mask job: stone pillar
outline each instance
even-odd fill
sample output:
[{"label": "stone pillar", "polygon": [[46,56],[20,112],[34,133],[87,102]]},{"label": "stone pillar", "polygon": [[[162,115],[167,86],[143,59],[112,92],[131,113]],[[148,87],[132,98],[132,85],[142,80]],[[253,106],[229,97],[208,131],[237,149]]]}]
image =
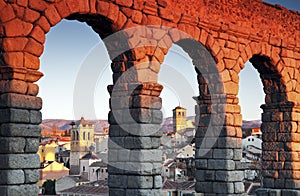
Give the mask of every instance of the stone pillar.
[{"label": "stone pillar", "polygon": [[240,108],[238,105],[238,99],[234,96],[214,95],[213,97],[207,96],[198,97],[196,108],[196,122],[198,122],[196,136],[196,165],[196,192],[206,195],[216,194],[231,195],[242,195],[244,191],[243,177],[244,179],[243,171],[240,165],[240,161],[242,157],[242,132],[240,127],[242,123],[242,118],[240,112]]},{"label": "stone pillar", "polygon": [[262,155],[262,188],[257,191],[257,195],[300,195],[300,159],[299,155],[300,151],[300,136],[299,131],[300,111],[300,107],[291,102],[287,102],[283,103],[269,103],[261,106],[264,112],[262,116],[262,120],[263,122],[261,128],[263,138]]},{"label": "stone pillar", "polygon": [[163,86],[156,83],[120,83],[108,88],[111,95],[110,104],[111,110],[109,114],[109,121],[110,125],[109,136],[109,147],[108,156],[109,160],[108,171],[109,175],[108,182],[110,196],[123,196],[152,195],[163,195],[161,190],[162,184],[161,172],[162,166],[162,152],[159,148],[160,144],[160,137],[163,135],[160,127],[163,118],[161,110],[160,112],[162,102],[159,96]]},{"label": "stone pillar", "polygon": [[0,71],[1,72],[0,79],[0,142],[1,146],[0,155],[0,195],[7,196],[12,195],[16,196],[31,195],[38,195],[39,189],[36,183],[39,179],[39,173],[38,169],[40,165],[39,157],[36,153],[39,147],[39,139],[41,134],[39,125],[42,119],[40,110],[42,106],[42,100],[36,96],[38,92],[38,86],[32,83],[31,81],[41,77],[39,72],[29,73],[26,69],[5,67],[3,66]]}]

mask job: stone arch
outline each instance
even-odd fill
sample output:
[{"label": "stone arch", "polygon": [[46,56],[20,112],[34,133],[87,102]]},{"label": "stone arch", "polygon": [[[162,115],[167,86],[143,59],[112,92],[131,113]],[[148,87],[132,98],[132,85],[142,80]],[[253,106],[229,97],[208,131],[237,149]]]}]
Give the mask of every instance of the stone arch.
[{"label": "stone arch", "polygon": [[[241,53],[240,61],[239,61],[241,69],[248,59],[260,75],[260,77],[264,87],[265,97],[265,103],[260,107],[263,109],[261,130],[263,142],[262,149],[262,189],[258,190],[257,194],[259,195],[271,191],[270,189],[276,189],[283,194],[285,194],[279,189],[298,189],[297,182],[299,176],[295,175],[299,172],[297,167],[299,160],[295,156],[299,151],[296,146],[298,145],[298,139],[296,139],[294,133],[298,130],[297,125],[299,120],[297,117],[291,118],[292,115],[297,116],[296,112],[298,107],[294,96],[291,100],[289,94],[295,90],[297,85],[296,78],[295,78],[287,73],[290,73],[289,66],[284,65],[282,54],[286,55],[288,49],[278,47],[269,43],[250,42]],[[287,87],[288,82],[294,87]],[[286,194],[290,190],[286,190]],[[286,50],[285,53],[281,51]]]},{"label": "stone arch", "polygon": [[[42,77],[42,73],[38,72],[40,64],[39,58],[43,51],[43,45],[45,41],[45,34],[63,18],[74,19],[87,22],[100,36],[105,37],[118,30],[125,25],[127,18],[122,12],[119,12],[119,7],[113,3],[109,3],[105,1],[97,1],[97,6],[95,13],[89,6],[89,1],[63,1],[52,3],[45,1],[28,1],[28,5],[24,5],[5,3],[6,7],[1,12],[0,16],[1,26],[0,30],[1,38],[1,56],[0,60],[1,68],[1,79],[6,80],[1,82],[1,87],[6,86],[7,92],[5,100],[0,100],[10,104],[2,116],[2,120],[7,119],[1,125],[1,130],[9,130],[6,140],[7,154],[1,155],[5,160],[1,166],[5,170],[0,194],[5,195],[14,195],[16,189],[20,195],[24,194],[35,195],[39,192],[36,183],[38,180],[39,157],[35,154],[39,145],[40,128],[39,125],[42,119],[40,111],[42,104],[42,100],[36,97],[39,87],[34,83]],[[127,68],[133,66],[130,62],[135,59],[135,55],[133,51],[126,51],[113,59],[112,69],[114,73],[114,83]],[[108,31],[103,31],[94,24],[100,21],[96,15],[101,16],[101,24],[105,24]],[[161,91],[160,85],[156,86],[150,85],[150,90],[157,93]],[[19,144],[19,149],[8,150],[9,146],[17,143]],[[132,76],[133,78],[123,81],[128,83],[136,81],[136,76]],[[12,176],[19,176],[18,180],[14,181],[8,180]],[[16,130],[28,130],[28,133],[17,133]],[[79,139],[80,135],[76,131],[75,138]],[[18,166],[12,166],[13,162],[19,162]],[[25,16],[18,12],[19,9],[24,12]],[[110,8],[103,8],[108,4]],[[15,97],[11,103],[11,97]],[[13,140],[9,137],[17,137]],[[96,6],[96,1],[92,1]],[[118,47],[117,44],[112,47]],[[16,114],[11,116],[12,112]],[[161,187],[154,187],[158,189]],[[6,92],[2,91],[1,94]]]},{"label": "stone arch", "polygon": [[[33,70],[39,70],[39,58],[43,51],[43,45],[45,41],[45,34],[49,31],[51,27],[55,25],[65,18],[85,22],[93,28],[96,33],[103,38],[121,29],[125,25],[127,18],[117,5],[113,3],[104,1],[68,1],[64,0],[59,2],[51,3],[50,4],[45,1],[29,1],[27,6],[16,4],[7,4],[2,10],[8,14],[2,14],[0,17],[6,36],[3,40],[3,51],[4,53],[2,61],[3,64],[15,67],[22,67]],[[100,28],[96,25],[99,22],[104,25]],[[17,13],[24,13],[24,17]]]},{"label": "stone arch", "polygon": [[[298,189],[296,181],[299,179],[296,174],[300,172],[297,167],[299,160],[294,155],[299,153],[297,147],[298,141],[294,134],[297,130],[298,119],[290,117],[296,115],[295,110],[297,111],[295,103],[289,99],[288,94],[292,89],[289,89],[286,84],[286,76],[283,75],[284,72],[280,70],[281,59],[275,61],[272,53],[272,58],[260,55],[253,55],[250,61],[259,73],[264,87],[265,96],[265,103],[260,107],[263,109],[262,118],[262,123],[261,127],[263,143],[262,148],[262,175],[263,179],[262,184],[262,188],[293,189]],[[273,62],[277,62],[276,66],[274,66]]]},{"label": "stone arch", "polygon": [[224,78],[222,74],[222,68],[217,64],[223,61],[216,56],[221,52],[221,48],[216,41],[210,36],[210,41],[206,41],[204,45],[192,39],[183,39],[175,43],[185,50],[192,59],[197,75],[199,87],[199,95],[193,98],[197,101],[196,109],[195,130],[196,128],[195,143],[196,151],[195,155],[196,167],[196,185],[195,187],[197,192],[206,194],[210,193],[221,194],[240,194],[244,192],[244,186],[242,182],[243,178],[243,171],[237,166],[242,156],[242,152],[240,148],[241,144],[241,132],[235,125],[240,124],[238,118],[241,121],[239,113],[234,104],[238,102],[235,97],[225,93],[224,84]]}]

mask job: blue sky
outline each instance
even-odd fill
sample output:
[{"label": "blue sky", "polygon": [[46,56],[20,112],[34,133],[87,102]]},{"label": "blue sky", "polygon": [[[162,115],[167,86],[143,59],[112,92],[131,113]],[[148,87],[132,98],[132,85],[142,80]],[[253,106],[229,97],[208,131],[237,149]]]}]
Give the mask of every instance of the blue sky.
[{"label": "blue sky", "polygon": [[[45,75],[38,83],[40,87],[40,91],[39,96],[43,98],[43,119],[55,118],[72,119],[82,116],[91,119],[106,119],[109,110],[108,105],[109,95],[106,89],[107,85],[112,84],[112,73],[110,69],[110,61],[104,45],[96,33],[89,27],[86,24],[75,21],[68,21],[64,20],[50,30],[46,38],[45,49],[41,59],[41,70]],[[164,89],[162,93],[164,117],[171,116],[173,108],[180,104],[188,109],[188,115],[194,115],[194,108],[195,102],[191,97],[197,95],[198,87],[196,76],[191,60],[185,52],[179,47],[173,46],[165,58],[165,63],[161,66],[161,70],[159,76],[159,83],[164,84]],[[240,87],[239,96],[242,109],[243,118],[249,120],[260,119],[261,110],[260,105],[264,103],[264,97],[263,88],[258,74],[251,64],[247,63],[245,67],[240,74]],[[73,103],[73,97],[79,94],[85,94],[84,90],[74,92],[74,87],[83,68],[88,66],[97,67],[99,74],[96,87],[90,94],[86,101],[78,107],[79,104]],[[269,0],[270,3],[283,5],[290,9],[299,10],[300,3],[296,0],[282,1],[284,0]],[[92,77],[93,71],[90,70],[84,73]],[[91,86],[85,85],[81,89],[87,89]],[[170,77],[171,72],[174,76]],[[93,107],[93,111],[89,108]]]}]

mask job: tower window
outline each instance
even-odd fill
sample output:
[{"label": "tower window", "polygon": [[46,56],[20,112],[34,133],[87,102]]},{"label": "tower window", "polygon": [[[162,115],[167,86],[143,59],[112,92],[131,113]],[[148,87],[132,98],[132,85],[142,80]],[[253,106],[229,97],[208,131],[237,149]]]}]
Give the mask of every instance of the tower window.
[{"label": "tower window", "polygon": [[85,132],[83,132],[83,140],[86,140]]},{"label": "tower window", "polygon": [[83,166],[83,172],[85,172],[85,166]]}]

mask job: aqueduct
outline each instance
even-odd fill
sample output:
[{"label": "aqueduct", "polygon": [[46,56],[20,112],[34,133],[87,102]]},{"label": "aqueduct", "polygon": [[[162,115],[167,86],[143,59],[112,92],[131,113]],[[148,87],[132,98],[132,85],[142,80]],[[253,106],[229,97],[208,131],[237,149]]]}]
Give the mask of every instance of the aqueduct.
[{"label": "aqueduct", "polygon": [[196,191],[210,195],[242,195],[244,191],[242,171],[240,167],[241,153],[241,130],[242,118],[238,101],[239,73],[249,59],[260,74],[266,96],[262,115],[263,149],[262,162],[263,172],[262,189],[257,193],[263,195],[300,195],[300,189],[300,36],[300,14],[282,7],[270,5],[257,0],[192,0],[186,1],[174,0],[10,0],[0,0],[0,140],[1,149],[0,154],[0,195],[37,195],[38,189],[36,183],[38,179],[39,158],[36,153],[39,145],[42,99],[37,97],[39,87],[35,84],[43,75],[39,70],[45,35],[49,30],[63,19],[77,20],[87,23],[103,39],[121,30],[125,30],[112,40],[105,43],[111,57],[114,82],[108,89],[111,95],[109,162],[109,195],[161,195],[161,153],[159,149],[161,133],[158,128],[162,120],[160,94],[162,87],[157,81],[157,75],[169,47],[174,43],[180,45],[192,58],[198,75],[199,91],[196,108]]}]

